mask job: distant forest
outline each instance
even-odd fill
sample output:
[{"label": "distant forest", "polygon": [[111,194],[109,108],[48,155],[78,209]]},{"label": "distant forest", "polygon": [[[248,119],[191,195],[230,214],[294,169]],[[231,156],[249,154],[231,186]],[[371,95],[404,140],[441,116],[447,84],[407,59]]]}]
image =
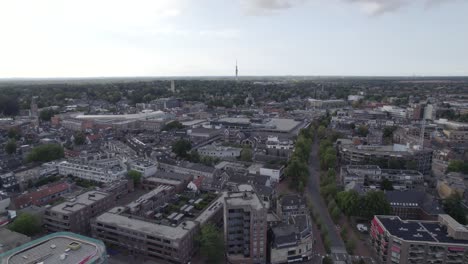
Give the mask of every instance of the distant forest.
[{"label": "distant forest", "polygon": [[175,81],[177,93],[173,94],[169,90],[170,80],[129,79],[85,80],[22,81],[6,80],[0,81],[0,115],[7,116],[16,116],[21,109],[29,109],[31,97],[38,96],[39,108],[56,105],[63,106],[67,104],[65,98],[76,99],[82,99],[89,102],[95,100],[103,100],[114,104],[123,99],[127,99],[129,104],[146,103],[158,98],[173,96],[189,101],[197,101],[204,102],[210,106],[221,106],[230,107],[243,104],[246,97],[250,93],[259,102],[266,102],[271,101],[282,102],[292,98],[310,98],[327,99],[331,98],[345,99],[348,95],[363,91],[368,100],[380,101],[386,97],[395,97],[402,98],[401,104],[405,104],[410,95],[424,97],[439,93],[444,94],[458,94],[462,97],[468,95],[468,78],[458,78],[417,79],[409,78],[404,79],[390,78],[320,78],[310,79],[297,77],[283,78],[260,78],[256,80],[210,79],[194,79],[186,78]]}]

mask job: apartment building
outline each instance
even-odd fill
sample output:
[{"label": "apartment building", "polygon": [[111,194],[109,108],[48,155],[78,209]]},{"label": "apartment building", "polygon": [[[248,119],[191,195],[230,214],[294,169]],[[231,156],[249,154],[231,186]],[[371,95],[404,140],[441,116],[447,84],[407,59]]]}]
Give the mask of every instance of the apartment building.
[{"label": "apartment building", "polygon": [[448,215],[440,214],[437,221],[403,220],[396,216],[375,216],[372,221],[371,232],[371,236],[372,246],[378,256],[378,261],[385,264],[395,263],[404,264],[424,264],[428,263],[453,264],[459,264],[468,263],[468,229],[464,226],[460,224]]},{"label": "apartment building", "polygon": [[339,99],[335,100],[324,100],[312,99],[308,99],[308,103],[311,108],[326,109],[337,108],[342,107],[347,105],[347,102],[344,100]]},{"label": "apartment building", "polygon": [[83,179],[98,182],[107,183],[118,180],[124,178],[127,172],[125,168],[120,166],[116,160],[115,165],[111,164],[99,164],[86,162],[82,162],[78,160],[71,160],[69,161],[63,161],[58,164],[58,170],[59,174],[64,175],[69,175]]},{"label": "apartment building", "polygon": [[380,188],[382,181],[386,179],[392,183],[395,190],[404,190],[413,189],[423,184],[424,180],[424,176],[419,171],[413,170],[404,170],[382,169],[378,166],[374,165],[349,165],[341,167],[340,174],[342,184],[345,186],[353,182],[361,186],[365,186],[368,188]]},{"label": "apartment building", "polygon": [[271,177],[271,180],[275,182],[279,182],[283,178],[284,170],[285,166],[281,164],[266,164],[259,169],[259,174],[262,175]]},{"label": "apartment building", "polygon": [[308,211],[305,199],[299,195],[293,194],[288,194],[290,195],[285,195],[279,199],[278,203],[277,204],[277,215],[285,222],[287,222],[291,216],[300,215],[304,215],[308,214]]},{"label": "apartment building", "polygon": [[443,132],[446,137],[449,144],[454,146],[461,145],[466,146],[467,143],[468,145],[468,124],[459,122],[451,121],[450,121],[446,119],[440,119],[435,121],[435,123],[443,128]]},{"label": "apartment building", "polygon": [[274,264],[297,262],[307,261],[311,259],[313,251],[313,238],[312,227],[309,215],[305,214],[303,215],[299,215],[291,216],[287,224],[281,224],[272,228],[271,234],[270,255],[269,263]]},{"label": "apartment building", "polygon": [[268,137],[265,144],[266,144],[267,149],[273,149],[288,150],[292,150],[294,147],[294,143],[292,140],[288,139],[280,139],[276,136],[268,136]]},{"label": "apartment building", "polygon": [[127,145],[120,141],[116,140],[109,140],[111,141],[106,141],[104,144],[104,150],[108,151],[111,153],[115,153],[119,155],[123,155],[127,157],[137,156],[135,155],[137,155],[136,151],[135,151]]},{"label": "apartment building", "polygon": [[267,255],[267,210],[259,197],[254,192],[236,192],[234,193],[228,193],[224,199],[225,203],[224,216],[224,223],[225,243],[228,261],[233,264],[250,263],[254,264],[261,263],[266,263]]},{"label": "apartment building", "polygon": [[58,183],[54,183],[43,186],[34,191],[26,192],[17,196],[12,199],[13,206],[17,209],[21,209],[32,205],[41,206],[45,205],[58,199],[71,191],[71,184],[64,182],[60,182]]},{"label": "apartment building", "polygon": [[87,234],[90,230],[90,219],[107,210],[111,207],[115,205],[115,195],[99,191],[88,191],[69,200],[49,208],[45,211],[43,220],[45,228],[50,232],[69,231],[74,233]]},{"label": "apartment building", "polygon": [[294,148],[294,143],[292,140],[288,139],[281,139],[276,136],[268,136],[268,137],[265,143],[266,150],[266,154],[276,156],[287,157],[293,152]]},{"label": "apartment building", "polygon": [[414,169],[425,175],[429,175],[431,171],[432,161],[432,150],[428,149],[422,149],[417,146],[411,147],[407,145],[401,145],[397,144],[391,145],[377,145],[373,146],[365,145],[339,144],[338,146],[340,159],[344,164],[355,165],[377,165],[388,168],[409,169]]},{"label": "apartment building", "polygon": [[159,186],[126,206],[116,207],[91,220],[92,235],[110,245],[126,249],[133,254],[143,256],[161,263],[188,263],[191,259],[196,250],[195,238],[199,232],[201,226],[209,222],[218,223],[223,217],[223,194],[201,211],[197,211],[194,205],[197,201],[192,201],[166,216],[162,212],[166,212],[167,202],[174,198],[174,188],[170,186]]},{"label": "apartment building", "polygon": [[386,191],[385,194],[386,198],[390,205],[391,209],[391,215],[398,216],[403,219],[422,220],[436,220],[439,214],[444,214],[443,207],[439,200],[424,191],[408,190],[403,191]]},{"label": "apartment building", "polygon": [[143,179],[142,183],[142,187],[147,190],[151,190],[161,185],[167,185],[175,187],[175,192],[177,193],[181,192],[186,189],[188,184],[193,180],[193,176],[188,174],[182,174],[171,172],[158,171],[154,176]]},{"label": "apartment building", "polygon": [[196,163],[194,163],[183,161],[175,161],[167,159],[159,162],[159,167],[162,171],[179,173],[180,174],[186,174],[191,175],[195,178],[201,176],[208,177],[206,178],[212,179],[215,173],[215,168]]},{"label": "apartment building", "polygon": [[204,146],[197,149],[198,153],[202,156],[206,156],[218,158],[229,158],[233,159],[239,157],[241,154],[242,148],[228,147],[221,146],[207,145],[209,146]]},{"label": "apartment building", "polygon": [[134,170],[140,172],[142,176],[144,178],[152,176],[157,172],[157,163],[149,160],[139,159],[133,159],[128,162],[130,170]]}]

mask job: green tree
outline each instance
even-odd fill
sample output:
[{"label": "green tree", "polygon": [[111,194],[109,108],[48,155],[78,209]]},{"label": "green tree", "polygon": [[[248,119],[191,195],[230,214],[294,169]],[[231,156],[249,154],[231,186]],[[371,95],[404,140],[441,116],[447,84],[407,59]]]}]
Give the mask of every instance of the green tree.
[{"label": "green tree", "polygon": [[57,114],[57,111],[56,111],[52,109],[48,109],[40,111],[39,116],[39,118],[43,121],[50,121],[52,117],[56,114]]},{"label": "green tree", "polygon": [[361,125],[360,125],[357,130],[357,134],[362,137],[366,137],[368,135],[369,131],[367,126]]},{"label": "green tree", "polygon": [[295,144],[295,147],[294,154],[303,161],[308,162],[309,156],[310,156],[311,146],[312,143],[310,139],[308,139],[303,136],[299,136]]},{"label": "green tree", "polygon": [[465,174],[468,174],[468,162],[465,162],[461,160],[451,160],[448,165],[447,170],[449,172],[461,172]]},{"label": "green tree", "polygon": [[305,128],[300,130],[299,135],[299,136],[309,139],[313,139],[314,137],[314,132],[312,126],[308,127],[310,128]]},{"label": "green tree", "polygon": [[386,178],[385,177],[382,181],[380,190],[390,190],[388,191],[394,190],[393,183],[389,180]]},{"label": "green tree", "polygon": [[131,170],[127,172],[128,177],[130,177],[133,181],[135,186],[140,184],[142,176],[143,175],[139,172],[134,170]]},{"label": "green tree", "polygon": [[341,214],[341,212],[338,206],[336,206],[331,209],[330,214],[333,220],[334,221],[336,222],[339,218]]},{"label": "green tree", "polygon": [[336,183],[335,181],[331,183],[324,186],[320,189],[320,193],[321,193],[323,197],[329,197],[329,196],[333,197],[338,193],[338,189],[336,185]]},{"label": "green tree", "polygon": [[12,139],[16,139],[16,140],[20,138],[21,134],[19,130],[16,128],[10,128],[8,131],[8,138]]},{"label": "green tree", "polygon": [[165,125],[162,129],[163,131],[178,130],[184,128],[183,124],[176,120],[171,122],[170,122]]},{"label": "green tree", "polygon": [[299,183],[302,182],[305,186],[309,172],[307,164],[296,157],[293,157],[286,168],[285,175],[290,179],[291,187],[298,189],[299,187]]},{"label": "green tree", "polygon": [[319,146],[319,155],[321,156],[325,154],[328,148],[333,147],[333,142],[332,144],[331,140],[327,139],[325,140],[321,140]]},{"label": "green tree", "polygon": [[207,259],[207,263],[211,263],[215,264],[220,263],[224,263],[224,242],[222,234],[213,224],[205,224],[201,229],[200,233],[197,239],[200,245],[200,251],[201,255]]},{"label": "green tree", "polygon": [[190,161],[195,163],[199,163],[201,159],[200,155],[199,154],[196,150],[192,150],[190,153]]},{"label": "green tree", "polygon": [[323,258],[322,263],[323,264],[333,264],[333,260],[329,257],[327,256]]},{"label": "green tree", "polygon": [[383,130],[383,138],[387,138],[391,139],[393,136],[394,131],[398,128],[396,126],[392,126],[390,127],[385,127]]},{"label": "green tree", "polygon": [[173,143],[172,147],[172,151],[179,157],[182,158],[187,158],[189,154],[188,155],[188,151],[192,148],[190,141],[183,139],[181,139]]},{"label": "green tree", "polygon": [[86,141],[86,136],[83,132],[79,132],[74,134],[74,144],[77,145],[84,145]]},{"label": "green tree", "polygon": [[5,148],[6,153],[10,155],[14,154],[16,152],[17,148],[16,141],[14,140],[9,140],[6,145]]},{"label": "green tree", "polygon": [[344,213],[348,216],[353,216],[358,215],[359,211],[359,206],[360,199],[359,195],[356,191],[352,190],[353,191],[343,191],[338,193],[336,197],[337,203],[338,205]]},{"label": "green tree", "polygon": [[365,218],[370,219],[375,215],[388,215],[391,211],[390,205],[386,199],[385,194],[381,191],[368,191],[364,197],[361,197],[359,204],[360,204],[360,216]]},{"label": "green tree", "polygon": [[27,160],[29,162],[48,162],[50,161],[59,159],[64,157],[64,152],[63,147],[57,144],[43,144],[45,145],[40,145],[33,148],[29,154],[28,153]]},{"label": "green tree", "polygon": [[466,225],[467,224],[466,211],[462,204],[463,198],[460,194],[456,193],[454,193],[444,201],[444,209],[447,214],[448,214],[462,225]]},{"label": "green tree", "polygon": [[323,138],[326,136],[326,127],[322,125],[320,127],[319,125],[317,132],[317,136],[322,139]]},{"label": "green tree", "polygon": [[336,155],[330,153],[326,153],[321,159],[320,161],[320,165],[323,171],[324,170],[330,169],[335,167],[337,159]]},{"label": "green tree", "polygon": [[35,216],[31,214],[27,213],[22,213],[9,225],[9,229],[16,232],[21,233],[28,236],[32,236],[41,232],[41,227],[39,219]]},{"label": "green tree", "polygon": [[247,162],[251,162],[252,160],[252,151],[248,148],[243,148],[241,152],[240,160],[241,159],[243,161]]},{"label": "green tree", "polygon": [[352,239],[350,239],[345,242],[345,246],[348,253],[348,254],[352,255],[354,251],[356,244],[355,246],[355,241]]}]

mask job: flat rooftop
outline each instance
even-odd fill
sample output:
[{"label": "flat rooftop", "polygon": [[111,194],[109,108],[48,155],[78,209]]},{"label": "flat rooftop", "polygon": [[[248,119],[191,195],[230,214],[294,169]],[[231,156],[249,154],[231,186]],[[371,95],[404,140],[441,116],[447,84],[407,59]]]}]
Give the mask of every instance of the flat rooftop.
[{"label": "flat rooftop", "polygon": [[286,119],[276,118],[272,118],[266,125],[269,127],[274,127],[273,131],[274,130],[281,132],[289,132],[295,129],[301,122],[297,121],[293,119]]},{"label": "flat rooftop", "polygon": [[256,193],[250,192],[234,192],[232,193],[228,193],[228,194],[225,198],[225,202],[227,205],[234,206],[250,206],[256,210],[258,210],[264,208],[264,205],[257,195]]},{"label": "flat rooftop", "polygon": [[184,221],[177,226],[173,226],[160,224],[146,220],[139,219],[134,217],[112,213],[112,210],[97,217],[96,220],[101,223],[105,224],[114,225],[125,229],[138,231],[139,232],[154,236],[162,237],[173,240],[181,239],[186,235],[188,231],[195,227],[198,223],[190,220]]},{"label": "flat rooftop", "polygon": [[[169,223],[152,218],[144,217],[137,215],[126,213],[126,207],[115,207],[97,217],[96,222],[113,226],[116,226],[123,229],[131,230],[153,236],[175,240],[181,239],[194,228],[201,224],[202,225],[208,221],[218,212],[224,208],[224,197],[228,194],[224,192],[217,197],[197,215],[189,218],[180,213],[183,210],[173,211],[171,215],[180,217],[180,222],[176,225],[172,225]],[[136,201],[142,201],[156,190],[162,191],[171,189],[174,187],[164,186],[159,186],[152,192],[150,192],[128,205],[127,208],[130,208],[138,202]],[[191,206],[188,203],[187,206]]]},{"label": "flat rooftop", "polygon": [[168,185],[178,185],[182,183],[182,181],[181,180],[171,179],[155,177],[149,177],[144,179],[144,182],[149,183],[156,183]]},{"label": "flat rooftop", "polygon": [[89,115],[79,114],[74,117],[74,118],[81,119],[102,120],[136,120],[143,119],[141,120],[149,119],[153,119],[157,117],[162,117],[165,113],[161,111],[152,111],[150,112],[144,112],[133,114],[111,115]]},{"label": "flat rooftop", "polygon": [[221,122],[230,123],[245,124],[249,124],[251,123],[250,118],[246,118],[230,117],[224,117],[226,118],[221,118],[217,121]]},{"label": "flat rooftop", "polygon": [[385,229],[392,235],[404,240],[411,241],[426,242],[439,243],[458,244],[462,244],[468,246],[468,240],[464,240],[456,239],[449,237],[447,232],[447,228],[437,221],[429,221],[407,220],[403,220],[396,216],[375,216],[382,224]]},{"label": "flat rooftop", "polygon": [[181,121],[182,125],[187,126],[191,126],[199,124],[206,122],[208,121],[205,119],[197,119],[195,120],[191,120],[182,122]]},{"label": "flat rooftop", "polygon": [[[106,250],[104,245],[101,241],[67,232],[60,232],[51,234],[25,244],[1,255],[1,264],[19,264],[32,263],[62,264],[93,263],[97,264],[104,263],[106,254]],[[78,245],[79,246],[71,248],[70,244]]]},{"label": "flat rooftop", "polygon": [[405,155],[412,155],[423,151],[422,149],[420,150],[412,148],[409,148],[403,145],[396,144],[390,145],[361,145],[343,144],[342,150],[347,151],[347,150],[365,154],[366,153],[376,153],[395,156],[398,157]]},{"label": "flat rooftop", "polygon": [[107,197],[109,194],[104,192],[96,191],[88,191],[73,198],[69,200],[59,204],[49,209],[52,211],[61,213],[65,214],[78,211],[94,203]]}]

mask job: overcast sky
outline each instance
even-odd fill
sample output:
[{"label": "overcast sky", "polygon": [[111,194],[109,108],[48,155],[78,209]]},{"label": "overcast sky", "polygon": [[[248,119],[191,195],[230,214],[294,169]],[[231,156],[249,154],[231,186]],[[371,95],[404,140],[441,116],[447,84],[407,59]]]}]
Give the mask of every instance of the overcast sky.
[{"label": "overcast sky", "polygon": [[0,78],[23,77],[93,77],[116,76],[188,76],[233,75],[237,58],[240,75],[468,75],[468,0],[462,0],[127,0],[0,0]]}]

